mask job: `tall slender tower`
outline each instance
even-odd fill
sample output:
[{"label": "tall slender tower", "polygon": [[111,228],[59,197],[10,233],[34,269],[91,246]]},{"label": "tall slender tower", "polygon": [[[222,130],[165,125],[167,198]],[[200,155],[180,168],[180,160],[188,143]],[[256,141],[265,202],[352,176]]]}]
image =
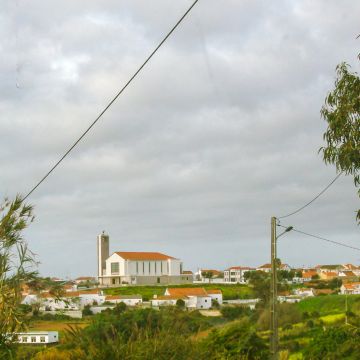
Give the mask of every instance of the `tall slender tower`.
[{"label": "tall slender tower", "polygon": [[97,240],[97,247],[98,267],[98,279],[101,284],[103,282],[99,280],[101,276],[102,277],[105,273],[106,267],[106,260],[109,256],[109,235],[107,235],[103,230],[102,234],[98,235]]}]

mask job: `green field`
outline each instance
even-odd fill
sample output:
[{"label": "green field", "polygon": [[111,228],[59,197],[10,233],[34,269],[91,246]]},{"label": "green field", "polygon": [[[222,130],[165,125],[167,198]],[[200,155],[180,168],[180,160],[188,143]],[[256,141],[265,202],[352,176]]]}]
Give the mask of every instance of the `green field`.
[{"label": "green field", "polygon": [[[339,313],[344,313],[346,304],[346,295],[329,295],[325,296],[310,297],[302,301],[297,304],[299,308],[302,312],[308,312],[310,313],[315,311],[322,315],[332,314]],[[360,312],[360,295],[348,295],[347,298],[348,306],[348,310],[352,311],[356,313]]]},{"label": "green field", "polygon": [[[218,289],[222,290],[223,294],[223,299],[225,300],[240,299],[251,298],[254,296],[251,288],[246,285],[236,284],[232,285],[216,284],[186,284],[182,285],[171,285],[171,287],[202,287],[206,289]],[[168,286],[124,286],[122,287],[114,288],[110,288],[104,289],[104,293],[108,295],[116,295],[120,294],[124,295],[137,294],[142,295],[144,301],[153,298],[153,295],[163,295],[165,291]]]}]

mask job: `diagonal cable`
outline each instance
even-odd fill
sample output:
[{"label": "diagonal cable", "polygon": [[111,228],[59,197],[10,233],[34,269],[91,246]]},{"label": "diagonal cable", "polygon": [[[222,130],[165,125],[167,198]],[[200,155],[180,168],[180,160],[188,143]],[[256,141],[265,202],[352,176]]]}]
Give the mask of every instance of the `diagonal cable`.
[{"label": "diagonal cable", "polygon": [[[311,237],[325,241],[333,244],[356,250],[360,251],[360,248],[356,247],[343,243],[332,240],[316,235],[311,234],[294,228],[293,227],[292,231],[305,235]],[[285,226],[279,224],[276,226],[279,226],[284,228],[288,228],[289,227]]]},{"label": "diagonal cable", "polygon": [[284,215],[277,218],[280,219],[281,219],[289,217],[301,211],[305,208],[311,204],[316,200],[332,186],[341,175],[342,173],[341,171],[323,190],[310,201],[298,209],[286,215]]},{"label": "diagonal cable", "polygon": [[53,166],[41,179],[27,194],[22,200],[25,200],[34,192],[61,163],[96,124],[104,114],[131,83],[165,42],[180,24],[189,13],[199,0],[195,0],[193,3],[176,23],[162,40],[150,54],[142,64],[130,78],[126,83],[121,89],[112,99],[101,112],[97,117],[90,125],[73,144],[64,154]]}]

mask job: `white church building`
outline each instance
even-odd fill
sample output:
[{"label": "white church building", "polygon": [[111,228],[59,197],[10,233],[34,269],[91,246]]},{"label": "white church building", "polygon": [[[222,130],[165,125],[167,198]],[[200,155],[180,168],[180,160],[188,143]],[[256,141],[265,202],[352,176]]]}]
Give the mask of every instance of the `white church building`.
[{"label": "white church building", "polygon": [[134,285],[179,284],[192,283],[192,276],[183,273],[182,264],[181,260],[158,252],[130,252],[118,251],[109,256],[109,236],[103,232],[97,239],[98,273],[98,280],[100,285],[105,286]]}]

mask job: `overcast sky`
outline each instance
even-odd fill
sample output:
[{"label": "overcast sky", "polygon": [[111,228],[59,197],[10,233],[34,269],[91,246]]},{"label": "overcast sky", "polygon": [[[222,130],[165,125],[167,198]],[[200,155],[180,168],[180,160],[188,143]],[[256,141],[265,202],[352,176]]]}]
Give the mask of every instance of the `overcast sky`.
[{"label": "overcast sky", "polygon": [[[326,125],[319,113],[327,92],[333,87],[336,64],[345,60],[358,72],[360,1],[307,1],[201,0],[140,75],[64,162],[28,200],[35,206],[36,220],[26,232],[25,236],[40,262],[41,275],[70,276],[96,275],[96,235],[104,230],[109,233],[111,251],[158,251],[183,259],[185,269],[195,270],[199,267],[223,269],[232,265],[261,265],[270,259],[270,217],[284,215],[306,203],[336,176],[335,168],[324,164],[318,151]],[[0,170],[0,196],[13,198],[18,193],[26,194],[93,120],[191,4],[189,0],[117,1],[90,1],[0,0]],[[282,221],[299,229],[360,247],[359,227],[355,223],[355,211],[360,205],[351,177],[341,177],[320,199],[300,213]],[[360,265],[360,252],[339,247],[290,232],[280,240],[278,249],[281,260],[293,266],[351,262]]]}]

